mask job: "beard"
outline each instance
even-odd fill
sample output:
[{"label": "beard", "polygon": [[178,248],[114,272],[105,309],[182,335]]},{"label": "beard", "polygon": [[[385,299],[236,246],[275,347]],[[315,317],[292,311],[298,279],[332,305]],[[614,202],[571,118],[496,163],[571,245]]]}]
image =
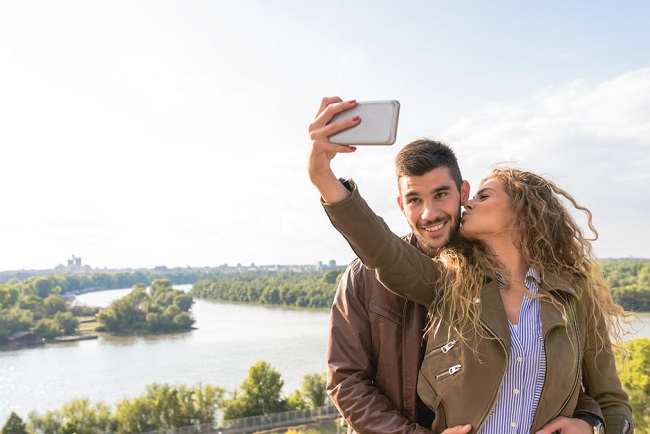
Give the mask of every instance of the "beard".
[{"label": "beard", "polygon": [[459,207],[458,212],[450,220],[450,229],[446,237],[440,245],[435,245],[429,242],[426,238],[421,235],[419,228],[410,226],[418,244],[418,248],[425,254],[430,257],[436,257],[440,249],[448,245],[457,235],[459,231],[461,212]]}]

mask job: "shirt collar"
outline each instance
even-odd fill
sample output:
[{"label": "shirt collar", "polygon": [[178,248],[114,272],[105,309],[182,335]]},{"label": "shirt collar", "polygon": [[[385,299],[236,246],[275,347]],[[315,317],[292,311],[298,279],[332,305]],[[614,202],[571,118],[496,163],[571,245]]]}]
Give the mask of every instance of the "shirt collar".
[{"label": "shirt collar", "polygon": [[[524,282],[529,290],[533,293],[537,293],[537,289],[541,283],[541,279],[539,270],[534,267],[529,267],[525,276]],[[499,288],[503,288],[505,285],[505,279],[501,275],[497,273],[496,277],[498,282]]]}]

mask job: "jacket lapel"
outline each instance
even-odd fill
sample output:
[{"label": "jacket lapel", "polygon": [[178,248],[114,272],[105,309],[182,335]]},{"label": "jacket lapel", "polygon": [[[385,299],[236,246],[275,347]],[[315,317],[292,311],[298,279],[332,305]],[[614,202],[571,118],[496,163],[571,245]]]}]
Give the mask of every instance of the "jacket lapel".
[{"label": "jacket lapel", "polygon": [[481,311],[480,316],[482,321],[503,343],[508,354],[510,353],[511,347],[511,342],[510,331],[507,318],[496,279],[488,283],[481,292]]},{"label": "jacket lapel", "polygon": [[542,334],[545,338],[551,329],[557,326],[561,326],[566,327],[568,319],[566,309],[562,309],[562,306],[567,306],[565,301],[566,295],[576,297],[577,295],[574,289],[570,287],[567,281],[551,273],[547,273],[541,287],[542,292],[554,298],[559,303],[556,305],[547,300],[542,300],[541,307]]}]

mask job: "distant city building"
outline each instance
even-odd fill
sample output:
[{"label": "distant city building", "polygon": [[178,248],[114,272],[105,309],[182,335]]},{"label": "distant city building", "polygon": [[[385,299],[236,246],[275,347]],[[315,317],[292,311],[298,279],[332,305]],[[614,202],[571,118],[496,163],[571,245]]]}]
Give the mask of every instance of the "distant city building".
[{"label": "distant city building", "polygon": [[55,273],[59,273],[80,274],[87,274],[92,273],[92,268],[88,265],[82,265],[82,258],[72,255],[72,258],[67,260],[67,266],[60,264],[55,267],[54,270]]},{"label": "distant city building", "polygon": [[67,261],[68,267],[81,267],[81,259],[80,257],[76,257],[73,255],[72,254],[72,259],[70,259]]}]

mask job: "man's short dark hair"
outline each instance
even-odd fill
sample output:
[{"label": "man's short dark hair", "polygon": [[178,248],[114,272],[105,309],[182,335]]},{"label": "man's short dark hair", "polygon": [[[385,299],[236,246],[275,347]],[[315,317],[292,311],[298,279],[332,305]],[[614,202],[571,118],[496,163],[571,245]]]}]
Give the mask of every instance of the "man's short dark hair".
[{"label": "man's short dark hair", "polygon": [[460,191],[462,182],[462,177],[455,154],[449,146],[441,142],[425,139],[419,139],[408,144],[401,149],[396,156],[395,163],[396,173],[398,180],[404,176],[422,176],[430,171],[440,167],[447,167],[459,191]]}]

